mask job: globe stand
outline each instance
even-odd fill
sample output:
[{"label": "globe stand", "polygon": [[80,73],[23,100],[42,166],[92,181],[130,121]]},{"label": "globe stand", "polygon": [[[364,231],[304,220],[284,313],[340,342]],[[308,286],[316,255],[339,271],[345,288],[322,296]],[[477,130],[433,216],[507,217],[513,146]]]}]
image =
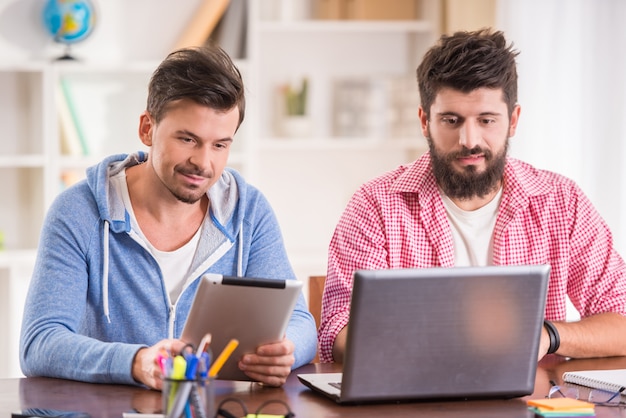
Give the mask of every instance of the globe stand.
[{"label": "globe stand", "polygon": [[58,61],[74,61],[78,60],[71,54],[71,45],[67,43],[64,43],[65,47],[65,50],[63,55],[56,58],[55,60]]}]

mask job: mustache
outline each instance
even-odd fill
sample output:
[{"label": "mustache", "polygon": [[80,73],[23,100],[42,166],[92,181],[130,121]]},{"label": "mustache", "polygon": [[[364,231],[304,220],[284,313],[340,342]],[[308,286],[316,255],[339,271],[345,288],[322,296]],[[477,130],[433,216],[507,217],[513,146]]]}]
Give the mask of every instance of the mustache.
[{"label": "mustache", "polygon": [[183,167],[176,167],[176,171],[181,174],[185,175],[202,177],[206,178],[210,178],[213,176],[212,172],[206,171],[204,171],[196,167],[190,166],[187,166]]},{"label": "mustache", "polygon": [[474,155],[483,154],[487,160],[491,159],[492,155],[492,151],[483,149],[479,146],[476,146],[471,149],[467,148],[464,145],[460,151],[452,152],[447,155],[447,160],[450,161],[454,160],[458,158],[466,157]]}]

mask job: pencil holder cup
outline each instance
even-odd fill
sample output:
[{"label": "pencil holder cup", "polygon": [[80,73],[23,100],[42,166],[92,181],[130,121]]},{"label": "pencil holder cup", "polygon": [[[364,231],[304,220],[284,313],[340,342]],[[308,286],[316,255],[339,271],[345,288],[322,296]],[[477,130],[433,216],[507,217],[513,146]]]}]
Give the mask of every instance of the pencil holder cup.
[{"label": "pencil holder cup", "polygon": [[213,418],[215,415],[215,397],[213,379],[208,378],[204,379],[191,380],[166,378],[163,380],[162,399],[163,414],[165,418],[195,417],[196,418]]}]

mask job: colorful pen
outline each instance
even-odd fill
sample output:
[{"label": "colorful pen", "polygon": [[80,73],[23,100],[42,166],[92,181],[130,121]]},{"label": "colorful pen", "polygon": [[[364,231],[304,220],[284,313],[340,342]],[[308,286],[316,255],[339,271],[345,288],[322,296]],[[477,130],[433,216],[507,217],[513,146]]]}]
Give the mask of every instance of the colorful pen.
[{"label": "colorful pen", "polygon": [[183,413],[185,405],[187,402],[192,383],[188,381],[177,382],[186,378],[187,366],[187,362],[182,355],[178,355],[174,358],[171,379],[175,381],[170,382],[169,403],[168,401],[169,408],[166,412],[167,417],[178,417]]},{"label": "colorful pen", "polygon": [[224,364],[239,344],[239,341],[236,339],[231,339],[219,355],[215,361],[211,366],[209,370],[209,377],[215,377]]},{"label": "colorful pen", "polygon": [[157,356],[157,362],[159,366],[163,376],[168,376],[171,371],[170,369],[172,364],[168,365],[168,361],[170,358],[168,353],[166,349],[162,349]]},{"label": "colorful pen", "polygon": [[177,355],[174,359],[172,368],[171,379],[177,380],[184,379],[186,371],[187,363],[182,355]]},{"label": "colorful pen", "polygon": [[199,372],[201,380],[206,380],[208,373],[210,365],[210,354],[206,351],[201,354],[201,355],[199,363]]},{"label": "colorful pen", "polygon": [[206,333],[208,334],[205,334],[201,341],[199,346],[198,347],[196,352],[196,356],[199,357],[203,354],[202,353],[206,351],[207,347],[211,342],[212,337],[211,333]]},{"label": "colorful pen", "polygon": [[199,361],[198,357],[194,356],[189,356],[186,367],[185,375],[185,379],[189,380],[193,380],[196,379],[196,374],[198,369]]}]

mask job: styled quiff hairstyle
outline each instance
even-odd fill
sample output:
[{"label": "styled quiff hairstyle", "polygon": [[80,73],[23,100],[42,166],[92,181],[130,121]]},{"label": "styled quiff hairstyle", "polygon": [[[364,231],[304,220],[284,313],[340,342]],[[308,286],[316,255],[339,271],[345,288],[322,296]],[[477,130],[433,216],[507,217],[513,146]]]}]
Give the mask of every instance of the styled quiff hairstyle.
[{"label": "styled quiff hairstyle", "polygon": [[207,46],[181,49],[170,53],[154,72],[150,80],[148,89],[147,110],[158,124],[162,119],[172,103],[185,98],[218,111],[226,112],[237,106],[239,110],[239,126],[244,119],[245,111],[245,102],[244,87],[241,74],[228,55],[219,46],[209,45]]},{"label": "styled quiff hairstyle", "polygon": [[516,58],[519,52],[513,49],[513,44],[507,45],[503,32],[499,31],[493,32],[489,29],[482,29],[474,32],[461,31],[450,35],[442,35],[438,43],[428,50],[417,70],[417,77],[422,108],[428,117],[430,117],[430,108],[441,88],[450,88],[467,93],[479,88],[503,89],[503,99],[507,105],[510,117],[517,102],[517,83]]}]

